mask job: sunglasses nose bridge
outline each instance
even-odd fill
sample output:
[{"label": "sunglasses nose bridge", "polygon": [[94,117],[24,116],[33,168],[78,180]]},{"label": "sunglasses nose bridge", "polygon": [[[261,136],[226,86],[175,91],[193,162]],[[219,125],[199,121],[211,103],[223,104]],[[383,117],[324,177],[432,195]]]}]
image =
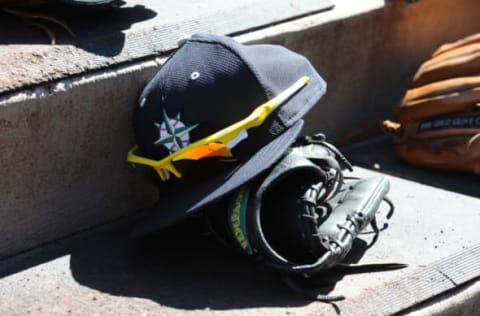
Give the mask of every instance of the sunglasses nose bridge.
[{"label": "sunglasses nose bridge", "polygon": [[163,181],[167,181],[168,179],[168,177],[166,173],[163,169],[164,168],[159,167],[155,167],[155,169],[157,173],[161,179]]},{"label": "sunglasses nose bridge", "polygon": [[166,169],[172,173],[178,178],[181,178],[182,176],[182,175],[178,170],[172,163],[171,161],[166,165]]},{"label": "sunglasses nose bridge", "polygon": [[174,167],[174,166],[170,161],[163,166],[156,166],[155,169],[157,173],[160,177],[162,181],[167,181],[170,177],[168,172],[172,173],[175,177],[180,178],[182,177],[182,175],[178,170],[178,169]]}]

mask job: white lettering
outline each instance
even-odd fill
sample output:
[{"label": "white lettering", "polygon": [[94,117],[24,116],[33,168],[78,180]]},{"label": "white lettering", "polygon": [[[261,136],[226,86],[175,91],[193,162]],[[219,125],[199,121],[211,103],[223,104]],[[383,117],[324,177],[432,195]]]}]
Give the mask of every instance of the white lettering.
[{"label": "white lettering", "polygon": [[447,118],[443,119],[439,119],[435,120],[433,125],[434,125],[435,128],[439,128],[449,126],[451,122],[451,118]]},{"label": "white lettering", "polygon": [[473,117],[458,117],[453,120],[453,126],[469,126],[473,125],[474,121],[473,122]]},{"label": "white lettering", "polygon": [[422,130],[427,129],[431,129],[432,127],[432,122],[429,121],[421,123],[420,128]]}]

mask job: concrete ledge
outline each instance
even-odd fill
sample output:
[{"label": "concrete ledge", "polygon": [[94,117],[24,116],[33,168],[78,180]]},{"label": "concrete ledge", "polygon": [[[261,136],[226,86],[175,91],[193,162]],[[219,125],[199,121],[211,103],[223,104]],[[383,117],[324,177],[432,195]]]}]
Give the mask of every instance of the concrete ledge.
[{"label": "concrete ledge", "polygon": [[[45,14],[59,14],[58,18],[64,19],[75,32],[75,37],[64,36],[61,30],[53,29],[58,33],[56,45],[49,45],[46,34],[23,28],[17,19],[0,10],[0,28],[5,29],[0,36],[0,43],[15,44],[2,46],[0,62],[0,94],[89,72],[96,71],[123,63],[133,62],[168,52],[177,47],[177,42],[180,37],[197,32],[213,32],[221,34],[235,34],[282,22],[329,9],[334,5],[328,0],[304,0],[293,5],[289,0],[211,0],[206,3],[183,0],[126,0],[122,6],[116,10],[84,11],[77,7],[52,8]],[[10,67],[14,62],[17,67]]]},{"label": "concrete ledge", "polygon": [[0,208],[3,218],[0,228],[3,237],[0,241],[0,258],[111,220],[128,214],[148,205],[154,201],[155,191],[145,180],[140,173],[134,171],[125,161],[126,152],[133,141],[130,126],[132,106],[141,87],[158,67],[159,62],[154,60],[107,71],[100,74],[92,74],[16,94],[0,101],[0,164],[5,167],[0,171],[0,199],[2,203]]},{"label": "concrete ledge", "polygon": [[435,298],[425,304],[411,309],[410,316],[447,316],[470,315],[476,315],[480,309],[480,281],[477,280],[458,289]]},{"label": "concrete ledge", "polygon": [[[131,111],[139,91],[158,68],[161,62],[156,55],[124,64],[113,64],[107,70],[87,73],[41,86],[3,94],[0,100],[0,161],[3,167],[0,172],[0,193],[2,220],[0,227],[4,237],[0,241],[0,258],[5,257],[102,223],[133,213],[154,201],[155,191],[138,172],[133,171],[124,159],[126,151],[133,143],[130,122]],[[328,93],[307,118],[305,133],[323,131],[334,141],[355,127],[390,116],[410,76],[421,61],[441,43],[478,31],[480,27],[478,16],[480,2],[473,0],[424,0],[410,4],[400,1],[386,2],[378,0],[359,1],[337,0],[335,9],[236,36],[240,41],[278,43],[306,55],[329,83]]]},{"label": "concrete ledge", "polygon": [[[389,164],[381,162],[384,167],[381,172],[391,183],[389,196],[395,203],[396,211],[373,247],[366,249],[372,240],[372,234],[361,234],[346,261],[359,264],[389,262],[407,263],[409,267],[401,270],[360,273],[347,273],[331,270],[317,280],[317,292],[326,295],[346,295],[346,300],[330,304],[318,302],[292,291],[281,282],[277,275],[242,256],[221,246],[210,236],[204,233],[199,222],[185,222],[159,235],[142,241],[128,240],[129,222],[124,221],[65,239],[0,262],[0,315],[17,315],[206,315],[337,315],[336,311],[344,315],[397,315],[415,311],[414,315],[475,315],[480,301],[479,272],[480,237],[477,225],[480,214],[480,199],[418,183],[388,174]],[[373,171],[356,165],[354,175],[363,177],[377,175],[379,170]],[[377,220],[383,226],[387,207],[381,207]],[[363,152],[368,151],[378,143],[363,146]],[[361,155],[361,150],[351,153],[352,158]],[[452,177],[451,181],[464,182],[461,178]],[[462,261],[455,261],[458,252]],[[412,167],[406,174],[416,172]],[[440,263],[448,262],[449,269]],[[454,208],[456,216],[451,216]]]}]

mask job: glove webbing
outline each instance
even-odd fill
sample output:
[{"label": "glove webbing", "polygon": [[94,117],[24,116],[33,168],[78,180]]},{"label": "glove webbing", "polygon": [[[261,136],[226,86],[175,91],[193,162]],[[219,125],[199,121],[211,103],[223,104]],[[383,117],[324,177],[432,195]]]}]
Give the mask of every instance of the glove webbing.
[{"label": "glove webbing", "polygon": [[[345,156],[335,146],[331,144],[326,141],[326,137],[323,133],[319,133],[312,136],[307,136],[300,138],[295,142],[294,146],[302,146],[310,144],[315,144],[323,146],[335,155],[338,160],[342,162],[346,166],[349,171],[353,171],[353,166]],[[340,168],[337,170],[341,172]]]},{"label": "glove webbing", "polygon": [[[300,270],[306,276],[313,275],[320,272],[326,262],[345,253],[347,247],[352,244],[354,238],[358,235],[360,230],[363,225],[364,218],[362,212],[357,212],[352,215],[347,215],[345,223],[337,225],[340,230],[340,234],[338,240],[333,240],[326,238],[322,238],[317,231],[313,231],[311,227],[318,227],[329,215],[327,208],[319,207],[318,202],[327,200],[338,192],[341,186],[337,184],[344,182],[342,176],[342,182],[334,182],[338,185],[334,188],[328,179],[323,183],[319,183],[310,187],[301,199],[303,210],[302,215],[307,220],[313,221],[313,225],[306,225],[302,228],[314,237],[318,238],[320,242],[327,250],[323,256],[313,264],[292,266],[292,270]],[[375,235],[372,241],[368,247],[371,247],[376,241],[381,230],[387,228],[385,223],[380,231],[376,222],[376,216],[369,222]],[[390,199],[384,196],[383,200],[390,206],[386,218],[390,219],[394,211],[394,206]],[[309,243],[312,249],[319,248],[315,243]],[[337,178],[341,171],[337,171],[335,178]],[[308,237],[305,241],[309,241]]]}]

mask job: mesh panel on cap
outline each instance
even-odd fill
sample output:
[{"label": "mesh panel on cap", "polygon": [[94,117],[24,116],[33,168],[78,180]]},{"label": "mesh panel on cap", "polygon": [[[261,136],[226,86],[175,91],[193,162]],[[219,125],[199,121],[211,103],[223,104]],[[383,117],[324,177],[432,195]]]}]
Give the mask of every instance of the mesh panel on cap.
[{"label": "mesh panel on cap", "polygon": [[266,94],[246,64],[228,49],[216,43],[186,42],[165,64],[154,79],[156,83],[150,85],[148,92],[143,95],[148,100],[141,108],[137,107],[135,114],[135,120],[138,142],[143,154],[147,156],[159,159],[169,154],[162,145],[154,144],[155,140],[159,138],[159,126],[163,122],[164,114],[179,124],[189,127],[195,126],[189,133],[188,143],[185,137],[183,146],[212,134],[246,117],[259,105],[267,100]]}]

